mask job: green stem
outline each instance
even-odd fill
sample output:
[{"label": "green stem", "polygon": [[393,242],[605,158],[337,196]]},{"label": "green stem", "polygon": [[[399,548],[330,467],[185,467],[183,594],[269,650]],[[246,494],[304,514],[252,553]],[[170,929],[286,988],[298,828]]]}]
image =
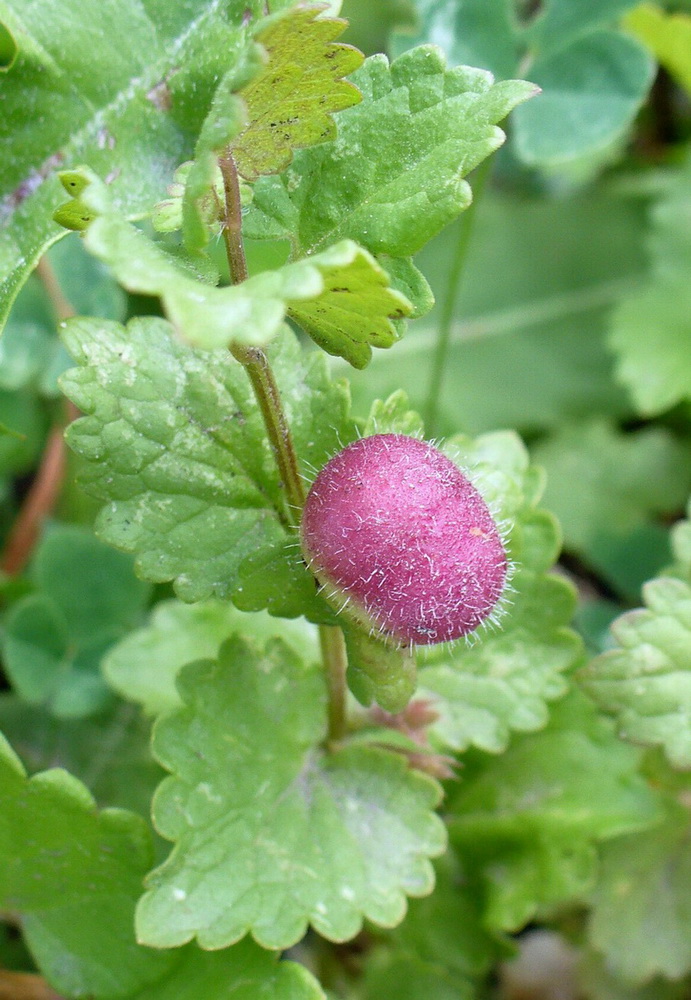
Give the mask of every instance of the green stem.
[{"label": "green stem", "polygon": [[319,629],[322,658],[326,670],[329,699],[328,718],[328,741],[331,745],[342,740],[346,732],[346,697],[347,693],[346,674],[347,659],[343,634],[339,627],[322,625]]},{"label": "green stem", "polygon": [[451,267],[445,299],[442,308],[435,351],[432,364],[425,415],[425,428],[428,436],[433,436],[436,431],[439,401],[449,350],[451,329],[462,281],[472,234],[477,205],[490,172],[491,158],[487,158],[476,171],[472,203],[459,220],[459,232]]},{"label": "green stem", "polygon": [[[233,340],[230,345],[230,351],[246,370],[256,396],[279,471],[288,504],[287,521],[293,527],[298,526],[305,495],[291,433],[282,404],[279,390],[268,359],[264,351]],[[248,272],[242,236],[242,225],[239,180],[235,163],[229,151],[219,159],[224,184],[225,198],[224,236],[232,284],[237,284],[247,279]]]},{"label": "green stem", "polygon": [[241,202],[239,180],[235,162],[230,151],[218,158],[224,185],[225,201],[225,215],[223,231],[232,284],[237,284],[247,279],[248,272],[242,236],[242,225]]},{"label": "green stem", "polygon": [[[260,349],[235,341],[230,344],[231,353],[245,368],[252,384],[276,460],[288,503],[288,523],[297,529],[306,497],[290,429],[282,404],[279,391],[266,354]],[[340,628],[332,626],[321,626],[319,631],[323,662],[326,671],[329,699],[329,718],[328,741],[332,744],[342,739],[346,731],[346,658],[344,638]],[[224,184],[225,203],[224,236],[231,280],[235,285],[247,279],[248,272],[242,236],[242,225],[239,180],[236,165],[230,152],[226,152],[219,160]]]}]

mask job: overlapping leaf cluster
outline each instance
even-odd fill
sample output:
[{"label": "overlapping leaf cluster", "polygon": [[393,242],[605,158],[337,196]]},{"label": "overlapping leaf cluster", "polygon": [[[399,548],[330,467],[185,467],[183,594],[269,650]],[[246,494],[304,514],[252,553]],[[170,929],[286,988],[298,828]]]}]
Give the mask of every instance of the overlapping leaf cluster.
[{"label": "overlapping leaf cluster", "polygon": [[[299,552],[297,504],[281,474],[244,359],[261,356],[270,367],[305,487],[334,452],[357,436],[385,432],[424,435],[424,421],[397,389],[404,372],[422,399],[436,313],[390,365],[407,320],[430,312],[433,293],[412,258],[470,205],[468,174],[504,142],[499,123],[516,108],[505,177],[530,164],[535,189],[591,177],[625,135],[653,77],[649,47],[684,84],[688,64],[671,43],[688,22],[632,0],[527,4],[416,0],[418,37],[397,38],[398,58],[369,57],[342,42],[338,5],[271,2],[98,4],[36,0],[29,19],[19,0],[0,0],[0,96],[18,151],[0,165],[0,277],[6,310],[40,254],[63,233],[51,218],[82,233],[53,249],[50,268],[21,291],[0,354],[0,476],[15,476],[33,467],[59,385],[80,412],[67,433],[80,482],[97,503],[96,534],[74,524],[49,526],[24,577],[3,582],[2,656],[10,689],[1,700],[0,775],[0,965],[31,965],[63,996],[129,1000],[324,1000],[325,994],[375,1000],[478,1000],[487,984],[514,948],[508,937],[535,919],[568,932],[587,956],[580,982],[594,1000],[678,1000],[672,981],[690,973],[688,812],[691,531],[686,521],[674,530],[674,565],[644,588],[645,607],[614,622],[611,650],[586,664],[582,640],[571,629],[576,590],[555,566],[561,543],[558,513],[571,559],[628,600],[668,551],[662,519],[677,514],[690,486],[682,409],[654,428],[620,428],[632,405],[610,380],[599,331],[611,302],[629,296],[614,314],[612,344],[638,413],[655,414],[688,401],[686,343],[688,171],[684,165],[654,193],[650,275],[640,291],[639,215],[614,191],[548,206],[490,194],[480,271],[471,262],[467,316],[450,328],[443,425],[489,432],[448,436],[440,447],[471,476],[501,524],[513,571],[497,627],[415,657],[344,626],[351,698],[346,729],[335,739],[324,660],[340,616],[322,597]],[[431,283],[451,299],[440,308],[451,324],[458,260],[443,235],[429,256]],[[335,375],[375,360],[352,413],[349,384]],[[94,511],[68,487],[62,500],[68,521],[89,521]],[[60,346],[51,326],[71,311],[51,284],[55,277],[82,317],[66,321]],[[508,289],[506,301],[472,280],[483,268]],[[559,232],[559,252],[537,255],[546,227]],[[516,433],[495,430],[516,421],[535,439],[531,457]],[[239,230],[248,241],[248,275],[232,240]],[[30,955],[17,945],[4,923],[21,926]],[[504,350],[516,323],[525,336]],[[530,287],[512,312],[520,279]]]}]

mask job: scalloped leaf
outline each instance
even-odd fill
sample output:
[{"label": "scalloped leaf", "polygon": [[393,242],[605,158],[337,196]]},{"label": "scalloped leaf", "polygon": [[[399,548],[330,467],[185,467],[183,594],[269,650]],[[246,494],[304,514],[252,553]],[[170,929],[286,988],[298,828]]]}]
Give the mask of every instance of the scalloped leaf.
[{"label": "scalloped leaf", "polygon": [[430,700],[439,718],[430,728],[432,741],[460,752],[472,744],[491,753],[505,750],[512,730],[525,732],[541,728],[548,721],[548,703],[568,690],[564,674],[582,655],[582,641],[568,626],[577,602],[571,584],[548,573],[558,555],[560,540],[557,526],[551,516],[536,507],[544,486],[544,477],[529,462],[527,450],[515,433],[497,432],[472,440],[460,435],[443,446],[449,457],[466,469],[498,518],[507,524],[507,549],[517,568],[511,580],[513,591],[506,601],[497,630],[481,629],[475,645],[460,642],[432,648],[423,654],[419,693]]},{"label": "scalloped leaf", "polygon": [[[372,56],[351,78],[363,94],[363,102],[338,115],[338,140],[298,153],[283,177],[262,177],[255,186],[255,196],[244,223],[248,237],[286,238],[292,241],[294,259],[306,256],[344,238],[351,238],[374,254],[393,257],[392,278],[398,278],[395,261],[403,259],[409,278],[401,288],[409,295],[415,271],[408,259],[470,204],[471,192],[463,177],[504,142],[504,133],[495,126],[518,104],[535,94],[533,85],[515,80],[494,85],[491,74],[465,67],[447,68],[440,49],[423,45],[391,63],[382,55]],[[430,300],[421,285],[412,300],[419,313]]]},{"label": "scalloped leaf", "polygon": [[[80,367],[62,376],[63,391],[87,415],[73,423],[66,434],[71,447],[86,460],[80,478],[87,490],[108,503],[97,518],[97,531],[107,542],[137,554],[137,573],[151,582],[173,581],[181,599],[194,602],[211,596],[228,597],[238,583],[238,569],[244,558],[266,545],[279,545],[291,539],[282,485],[245,369],[226,351],[198,353],[176,340],[168,323],[155,317],[131,321],[127,329],[113,322],[82,319],[69,322],[63,332],[65,343]],[[304,357],[294,337],[286,331],[270,347],[269,354],[302,468],[321,467],[338,448],[339,437],[352,437],[346,386],[329,381],[323,355]]]},{"label": "scalloped leaf", "polygon": [[[1,327],[11,304],[42,253],[64,234],[50,217],[62,194],[54,171],[84,163],[104,177],[110,177],[112,194],[126,216],[141,217],[161,198],[177,164],[191,155],[195,136],[220,78],[244,40],[243,18],[261,16],[265,11],[263,0],[235,0],[221,5],[213,0],[162,6],[152,0],[105,5],[99,0],[67,0],[58,7],[50,0],[36,0],[29,14],[24,0],[1,0],[0,16],[16,43],[16,59],[2,76],[3,104],[0,139],[9,150],[0,163],[0,321]],[[271,0],[270,8],[275,11],[286,5],[286,0]]]},{"label": "scalloped leaf", "polygon": [[393,926],[404,917],[407,895],[420,896],[432,891],[433,873],[429,858],[444,852],[444,825],[432,811],[442,792],[435,781],[409,769],[398,754],[370,747],[347,746],[327,754],[318,748],[326,733],[325,684],[319,668],[306,668],[295,654],[279,640],[270,641],[261,653],[235,636],[222,646],[218,660],[188,665],[178,677],[184,708],[158,721],[154,737],[154,754],[174,774],[162,783],[154,801],[154,817],[159,832],[177,844],[168,860],[148,877],[148,890],[138,905],[136,922],[138,939],[155,947],[177,946],[196,936],[202,948],[218,949],[236,941],[249,931],[263,947],[285,948],[301,939],[309,924],[329,940],[344,941],[358,933],[365,917],[380,926]]},{"label": "scalloped leaf", "polygon": [[618,647],[595,658],[579,674],[580,683],[599,706],[616,717],[618,729],[622,737],[637,743],[662,746],[671,764],[679,768],[691,767],[691,732],[688,721],[691,710],[691,585],[681,580],[661,576],[643,587],[646,608],[629,612],[618,618],[610,628]]},{"label": "scalloped leaf", "polygon": [[691,157],[687,157],[681,168],[668,173],[662,191],[651,212],[648,242],[650,274],[630,295],[622,299],[613,313],[610,332],[610,345],[617,357],[617,375],[628,389],[639,412],[648,415],[660,413],[681,402],[691,400],[691,295],[688,278],[691,261],[691,238],[689,234],[689,219],[691,215]]},{"label": "scalloped leaf", "polygon": [[352,46],[335,42],[348,25],[344,20],[320,16],[327,8],[325,4],[298,5],[279,15],[255,33],[255,38],[267,53],[268,58],[263,70],[253,77],[238,93],[246,105],[248,122],[241,134],[231,144],[240,175],[252,182],[261,175],[282,172],[291,162],[294,150],[335,138],[336,128],[332,115],[359,102],[362,96],[354,85],[342,78],[360,67],[365,56]]},{"label": "scalloped leaf", "polygon": [[235,632],[260,641],[278,635],[307,662],[318,661],[320,657],[317,630],[303,619],[292,622],[273,618],[265,612],[246,614],[227,603],[208,602],[186,605],[176,601],[165,601],[155,607],[146,626],[130,633],[105,656],[102,667],[104,675],[113,688],[124,697],[141,704],[148,714],[160,714],[178,707],[181,703],[175,683],[176,675],[184,665],[199,659],[214,657],[223,641]]},{"label": "scalloped leaf", "polygon": [[196,347],[209,350],[228,346],[232,341],[264,346],[278,334],[290,305],[308,333],[330,353],[340,355],[357,367],[365,367],[371,356],[371,346],[390,347],[399,336],[393,322],[411,314],[412,306],[402,294],[389,287],[388,277],[371,255],[351,240],[344,240],[303,261],[258,274],[233,287],[217,288],[201,282],[179,261],[129,223],[113,207],[103,183],[85,173],[75,204],[83,205],[90,212],[85,240],[89,251],[110,266],[120,282],[131,292],[160,296],[166,314],[183,338]]},{"label": "scalloped leaf", "polygon": [[172,956],[146,950],[136,944],[132,922],[133,904],[140,890],[142,877],[152,860],[151,836],[143,820],[132,813],[111,809],[98,813],[89,792],[77,779],[57,768],[27,779],[19,761],[0,734],[0,907],[21,916],[26,939],[41,969],[55,988],[69,995],[127,996],[159,978],[173,964]]},{"label": "scalloped leaf", "polygon": [[556,706],[544,732],[517,737],[502,756],[468,755],[465,760],[464,780],[451,800],[450,840],[459,852],[467,880],[485,895],[485,927],[517,931],[543,907],[580,899],[593,883],[597,868],[596,844],[603,840],[654,826],[661,819],[656,796],[637,772],[640,753],[618,740],[611,726],[579,692],[573,692]]}]

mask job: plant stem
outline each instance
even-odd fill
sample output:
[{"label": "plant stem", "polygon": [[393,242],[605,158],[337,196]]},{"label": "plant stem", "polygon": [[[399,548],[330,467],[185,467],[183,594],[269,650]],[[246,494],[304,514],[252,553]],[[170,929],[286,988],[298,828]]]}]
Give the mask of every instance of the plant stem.
[{"label": "plant stem", "polygon": [[475,175],[476,181],[473,187],[473,199],[469,207],[459,220],[459,232],[450,271],[446,294],[442,308],[439,324],[439,330],[433,360],[424,419],[427,436],[433,436],[436,431],[438,408],[444,373],[447,363],[451,329],[471,239],[477,205],[490,172],[491,158],[487,158],[478,168]]},{"label": "plant stem", "polygon": [[[305,493],[290,429],[282,404],[279,391],[268,358],[263,350],[235,341],[230,344],[231,353],[245,368],[252,384],[275,457],[287,499],[289,523],[294,527],[298,526],[305,499]],[[329,697],[328,721],[328,742],[333,743],[342,739],[346,730],[346,658],[345,645],[342,631],[337,626],[320,626],[319,632],[323,661],[326,673]],[[234,285],[247,279],[248,272],[242,237],[242,226],[239,182],[236,165],[230,152],[226,152],[219,160],[224,185],[225,201],[224,236],[231,280]]]},{"label": "plant stem", "polygon": [[321,625],[319,631],[323,662],[326,670],[329,699],[328,720],[328,743],[333,744],[342,740],[346,732],[346,696],[347,692],[346,675],[347,658],[343,634],[340,627]]},{"label": "plant stem", "polygon": [[242,237],[242,226],[241,203],[238,173],[234,159],[229,151],[218,159],[224,183],[225,203],[225,215],[223,233],[232,283],[237,284],[247,279],[248,272]]},{"label": "plant stem", "polygon": [[[245,368],[254,390],[262,415],[284,488],[288,506],[287,521],[295,528],[299,522],[300,514],[305,498],[304,490],[292,437],[282,404],[278,387],[265,352],[258,348],[234,341],[230,345],[230,352]],[[219,160],[224,183],[225,201],[225,214],[223,231],[232,284],[239,283],[247,279],[248,273],[242,237],[242,226],[239,181],[236,166],[231,154],[227,151]]]},{"label": "plant stem", "polygon": [[[38,469],[7,538],[0,559],[0,569],[11,576],[20,573],[29,560],[45,519],[50,515],[60,495],[66,464],[65,457],[64,424],[77,416],[79,412],[66,400],[62,419],[58,419],[49,433]],[[44,257],[39,261],[36,271],[45,288],[57,320],[63,321],[75,315],[75,311],[63,293],[56,275],[48,260]]]}]

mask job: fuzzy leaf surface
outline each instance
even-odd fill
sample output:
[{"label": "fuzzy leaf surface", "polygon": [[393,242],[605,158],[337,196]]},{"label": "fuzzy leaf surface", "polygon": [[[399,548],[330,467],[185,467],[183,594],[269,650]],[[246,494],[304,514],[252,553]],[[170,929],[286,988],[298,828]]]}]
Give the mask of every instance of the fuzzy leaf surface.
[{"label": "fuzzy leaf surface", "polygon": [[[68,430],[69,445],[86,460],[81,480],[87,490],[108,503],[98,516],[97,531],[107,542],[137,554],[137,573],[153,583],[174,580],[178,595],[189,601],[228,596],[238,583],[238,568],[246,556],[278,547],[286,564],[301,563],[287,543],[291,541],[279,477],[248,378],[242,366],[226,352],[196,352],[175,339],[171,326],[161,319],[133,320],[127,328],[106,321],[82,320],[69,322],[63,334],[68,350],[81,367],[62,376],[63,390],[86,415]],[[347,414],[347,388],[328,379],[322,355],[305,358],[292,335],[286,332],[270,346],[269,354],[303,469],[320,468],[339,447],[339,433],[347,440],[353,433]]]},{"label": "fuzzy leaf surface", "polygon": [[618,729],[623,737],[637,743],[662,746],[671,764],[680,768],[691,767],[691,732],[687,723],[691,709],[691,587],[686,581],[661,576],[644,586],[645,608],[629,612],[617,619],[612,626],[612,634],[619,648],[604,653],[592,660],[580,675],[582,685],[601,707],[616,717]]},{"label": "fuzzy leaf surface", "polygon": [[541,907],[579,898],[590,888],[596,872],[596,842],[654,825],[660,817],[655,797],[637,771],[639,753],[617,740],[610,726],[581,695],[573,694],[555,707],[548,726],[540,733],[517,737],[503,756],[467,756],[463,782],[451,804],[450,840],[458,850],[469,882],[482,888],[486,900],[485,927],[515,931],[526,923]]},{"label": "fuzzy leaf surface", "polygon": [[667,807],[663,825],[637,835],[618,838],[601,848],[601,875],[593,893],[589,932],[591,942],[605,957],[609,969],[633,985],[641,985],[657,973],[676,980],[691,970],[691,902],[688,891],[691,874],[691,851],[688,834],[688,810],[671,801]]},{"label": "fuzzy leaf surface", "polygon": [[[363,94],[362,103],[339,114],[337,140],[300,152],[282,178],[264,177],[255,185],[255,196],[245,223],[247,236],[285,238],[293,243],[293,258],[300,258],[349,237],[374,254],[405,261],[469,205],[471,192],[463,177],[502,144],[504,136],[497,125],[515,106],[535,93],[532,85],[517,80],[494,85],[490,74],[462,67],[448,70],[440,50],[427,45],[405,54],[390,65],[384,56],[372,56],[352,78]],[[421,306],[422,297],[412,304]]]},{"label": "fuzzy leaf surface", "polygon": [[121,810],[107,810],[99,814],[87,789],[68,773],[57,768],[27,779],[17,758],[0,735],[0,899],[2,909],[20,915],[27,941],[42,971],[58,991],[71,995],[95,995],[99,997],[125,997],[158,979],[172,963],[170,956],[141,948],[135,941],[132,920],[133,904],[152,856],[149,832],[141,818]]},{"label": "fuzzy leaf surface", "polygon": [[189,270],[115,211],[102,184],[88,181],[77,202],[96,214],[88,226],[85,245],[101,260],[108,264],[124,287],[132,292],[160,296],[167,316],[186,341],[205,350],[227,347],[233,340],[263,347],[279,333],[289,307],[294,305],[294,314],[308,332],[330,353],[340,355],[357,367],[365,367],[371,356],[371,346],[390,347],[399,336],[393,322],[410,314],[413,308],[403,294],[389,287],[389,278],[371,255],[351,240],[343,240],[305,260],[259,274],[231,287],[217,288],[198,281]]},{"label": "fuzzy leaf surface", "polygon": [[511,592],[497,630],[480,630],[480,641],[470,647],[463,642],[434,647],[424,655],[420,678],[421,695],[430,699],[440,718],[429,730],[434,741],[458,751],[473,745],[492,752],[504,751],[512,730],[529,731],[545,725],[548,715],[547,702],[563,694],[567,686],[562,674],[581,656],[581,642],[568,626],[576,603],[571,585],[547,573],[558,556],[560,538],[557,527],[548,513],[536,508],[545,482],[538,469],[530,465],[526,448],[515,434],[499,431],[473,440],[460,436],[451,439],[445,447],[447,454],[468,472],[498,518],[511,525],[507,541],[508,556],[516,563]]},{"label": "fuzzy leaf surface", "polygon": [[51,529],[38,546],[32,568],[37,590],[13,605],[6,620],[1,642],[5,667],[14,688],[29,704],[45,706],[58,717],[81,717],[107,707],[112,697],[100,674],[100,661],[106,650],[140,619],[150,588],[134,576],[131,558],[99,542],[90,531],[74,526],[63,525]]},{"label": "fuzzy leaf surface", "polygon": [[176,675],[184,665],[196,660],[216,657],[221,644],[234,632],[261,642],[273,636],[279,636],[307,662],[319,661],[319,646],[316,628],[303,619],[292,621],[274,618],[263,612],[250,614],[239,611],[231,604],[219,602],[200,602],[189,606],[175,600],[157,604],[147,625],[129,634],[108,653],[103,662],[104,675],[113,688],[126,699],[139,703],[148,714],[161,714],[182,704],[175,683]]},{"label": "fuzzy leaf surface", "polygon": [[[112,178],[111,191],[121,209],[129,218],[144,215],[162,196],[176,166],[191,154],[194,136],[217,83],[245,34],[241,26],[246,13],[259,17],[265,9],[260,0],[222,4],[207,0],[192,5],[180,3],[163,7],[154,0],[130,0],[107,7],[98,0],[68,0],[57,9],[52,0],[39,0],[28,10],[23,0],[2,0],[0,18],[11,34],[18,50],[12,65],[2,75],[3,107],[0,140],[10,151],[0,163],[0,226],[0,327],[15,297],[43,251],[65,233],[50,218],[62,199],[55,170],[85,164],[102,176]],[[283,0],[272,0],[271,10],[285,6]],[[127,45],[114,46],[113,39],[127,39]]]},{"label": "fuzzy leaf surface", "polygon": [[319,16],[325,5],[304,7],[298,6],[277,17],[254,35],[269,56],[265,66],[239,93],[247,108],[248,124],[232,144],[234,158],[241,176],[252,182],[261,175],[281,172],[290,164],[294,150],[335,138],[336,127],[332,114],[359,102],[361,98],[357,87],[342,78],[355,71],[362,63],[364,56],[354,47],[334,42],[347,26],[347,21]]},{"label": "fuzzy leaf surface", "polygon": [[326,755],[318,749],[326,729],[325,693],[322,673],[315,667],[306,668],[292,650],[276,639],[261,653],[235,636],[221,648],[219,660],[194,663],[183,670],[178,681],[185,707],[157,722],[153,750],[165,767],[174,773],[161,784],[154,803],[155,822],[161,834],[177,843],[169,859],[148,877],[149,888],[137,907],[138,939],[157,947],[177,946],[196,936],[202,947],[216,949],[238,941],[248,930],[263,947],[284,948],[301,939],[310,923],[320,934],[335,941],[347,940],[360,930],[364,916],[381,926],[394,926],[405,915],[406,895],[425,895],[432,890],[433,873],[429,858],[444,851],[445,835],[442,822],[432,811],[441,794],[434,780],[408,769],[401,757],[386,750],[353,746]]}]

